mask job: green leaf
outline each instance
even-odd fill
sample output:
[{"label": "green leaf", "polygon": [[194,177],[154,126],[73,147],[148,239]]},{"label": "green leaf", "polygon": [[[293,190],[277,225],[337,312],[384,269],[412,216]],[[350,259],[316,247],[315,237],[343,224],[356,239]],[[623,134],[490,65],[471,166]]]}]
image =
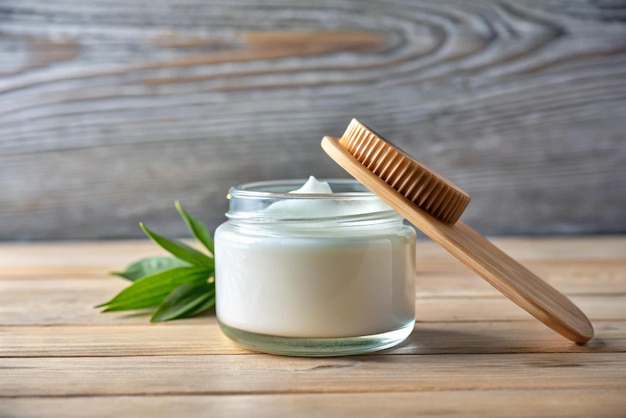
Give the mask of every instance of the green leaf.
[{"label": "green leaf", "polygon": [[195,238],[205,246],[211,254],[214,254],[214,247],[213,240],[209,232],[204,223],[199,220],[194,218],[189,213],[185,211],[179,201],[175,201],[175,206],[180,215]]},{"label": "green leaf", "polygon": [[170,240],[151,231],[141,222],[140,225],[144,232],[154,241],[164,249],[180,259],[188,262],[194,265],[212,269],[214,268],[214,260],[206,255],[179,241]]},{"label": "green leaf", "polygon": [[176,288],[185,283],[206,280],[213,275],[213,270],[209,269],[194,267],[178,267],[141,278],[136,281],[130,286],[123,290],[110,301],[96,307],[107,307],[103,312],[140,309],[158,306],[169,293]]},{"label": "green leaf", "polygon": [[200,305],[199,305],[195,308],[194,309],[187,312],[182,316],[179,318],[186,318],[195,316],[204,312],[211,308],[215,305],[215,295],[214,291],[210,298],[208,298]]},{"label": "green leaf", "polygon": [[163,256],[155,256],[141,259],[129,265],[124,272],[111,272],[112,275],[116,275],[131,281],[134,281],[143,277],[152,275],[176,267],[188,266],[188,263],[176,258]]},{"label": "green leaf", "polygon": [[172,320],[192,316],[202,312],[215,304],[215,285],[206,281],[186,283],[177,288],[169,294],[151,318],[151,322],[159,322]]}]

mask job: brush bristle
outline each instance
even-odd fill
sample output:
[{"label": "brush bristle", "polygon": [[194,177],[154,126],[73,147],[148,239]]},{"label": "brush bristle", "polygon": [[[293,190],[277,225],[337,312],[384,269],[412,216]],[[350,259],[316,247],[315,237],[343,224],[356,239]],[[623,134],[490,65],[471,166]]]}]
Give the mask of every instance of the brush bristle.
[{"label": "brush bristle", "polygon": [[437,174],[384,140],[371,130],[354,118],[347,128],[339,143],[345,149],[364,166],[390,186],[419,207],[440,220],[447,223],[454,223],[458,220],[469,203],[471,197],[452,182]]}]

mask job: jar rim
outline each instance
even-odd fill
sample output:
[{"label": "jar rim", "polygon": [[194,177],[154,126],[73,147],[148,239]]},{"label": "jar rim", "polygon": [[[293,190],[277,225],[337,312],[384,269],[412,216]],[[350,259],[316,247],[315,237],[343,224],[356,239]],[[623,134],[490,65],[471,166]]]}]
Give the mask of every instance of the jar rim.
[{"label": "jar rim", "polygon": [[292,198],[315,199],[325,198],[346,199],[359,199],[370,198],[373,200],[380,200],[377,196],[355,179],[338,179],[331,178],[327,179],[319,179],[319,181],[327,182],[335,186],[352,187],[362,189],[362,191],[323,193],[295,193],[288,190],[282,191],[271,191],[267,189],[275,188],[296,189],[307,181],[306,179],[287,179],[262,181],[245,183],[231,187],[229,191],[229,198],[234,196],[241,197],[259,198],[276,197],[294,199]]},{"label": "jar rim", "polygon": [[[283,221],[309,222],[324,220],[349,220],[378,219],[402,216],[355,179],[332,179],[321,179],[329,184],[334,193],[293,193],[288,191],[297,189],[305,183],[306,179],[275,180],[246,183],[231,187],[228,196],[230,203],[229,212],[225,214],[230,220],[258,221],[262,222]],[[285,205],[291,205],[289,210],[285,210]]]}]

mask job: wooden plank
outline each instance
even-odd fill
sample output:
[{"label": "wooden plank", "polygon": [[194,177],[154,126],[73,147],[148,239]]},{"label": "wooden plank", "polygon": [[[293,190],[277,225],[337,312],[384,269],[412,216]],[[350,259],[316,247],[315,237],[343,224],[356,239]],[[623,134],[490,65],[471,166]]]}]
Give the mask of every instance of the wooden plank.
[{"label": "wooden plank", "polygon": [[[607,294],[608,295],[626,295],[626,260],[578,261],[550,261],[539,262],[523,262],[524,265],[544,280],[563,293],[569,295],[586,296]],[[418,266],[416,277],[416,292],[418,297],[453,296],[478,296],[499,295],[498,291],[469,270],[456,272],[449,272],[456,269],[448,263],[437,263],[430,261],[429,265],[430,271],[424,271]],[[440,271],[435,271],[432,264],[441,264]]]},{"label": "wooden plank", "polygon": [[[436,321],[507,321],[528,319],[534,321],[535,319],[516,305],[502,296],[495,296],[492,298],[486,297],[459,298],[455,297],[425,298],[416,300],[416,315],[417,321],[431,322]],[[619,295],[614,297],[599,297],[573,296],[569,298],[582,310],[586,313],[591,321],[610,320],[623,320],[626,316],[626,308],[623,297]]]},{"label": "wooden plank", "polygon": [[464,416],[499,417],[531,417],[542,416],[576,418],[597,417],[622,417],[626,406],[626,400],[621,389],[611,388],[600,390],[502,390],[434,392],[343,394],[235,395],[225,396],[138,396],[50,398],[22,398],[4,399],[0,405],[0,415],[7,418],[85,417],[86,410],[92,418],[108,418],[113,416],[156,417],[183,415],[189,418],[213,416],[273,418],[279,416],[316,417],[323,416],[364,417],[393,416],[434,416],[441,417]]},{"label": "wooden plank", "polygon": [[[21,267],[88,266],[118,267],[141,257],[164,254],[163,250],[147,238],[136,240],[29,242],[0,242],[0,268]],[[606,236],[566,238],[542,237],[491,237],[492,242],[514,257],[527,262],[531,260],[574,260],[578,261],[623,259],[626,255],[626,236],[625,235]],[[416,246],[417,258],[423,263],[430,261],[438,264],[455,259],[429,239],[418,239]],[[193,245],[194,240],[185,240],[186,243]]]},{"label": "wooden plank", "polygon": [[102,315],[93,307],[109,299],[128,285],[127,281],[108,278],[96,280],[72,279],[30,280],[14,280],[0,281],[0,323],[4,325],[11,324],[55,324],[72,323],[76,324],[101,323],[112,323],[119,322],[119,318],[123,317],[125,322],[144,323],[150,319],[145,315],[140,315],[124,313],[114,313],[110,315]]},{"label": "wooden plank", "polygon": [[[626,237],[617,236],[607,236],[591,237],[579,236],[570,238],[544,237],[507,237],[491,237],[492,242],[512,256],[525,261],[532,260],[590,260],[623,259],[626,255]],[[437,251],[441,256],[450,257],[446,252],[439,251],[438,247],[434,246],[431,251]],[[418,245],[418,250],[424,251],[424,247]]]},{"label": "wooden plank", "polygon": [[65,277],[101,277],[112,271],[123,270],[125,266],[141,258],[158,255],[166,255],[167,253],[150,240],[128,240],[124,241],[46,242],[34,243],[36,242],[20,243],[12,242],[0,243],[0,279],[28,277],[36,278]]},{"label": "wooden plank", "polygon": [[148,395],[214,394],[378,392],[395,392],[445,390],[541,389],[626,389],[626,353],[552,353],[548,354],[461,355],[395,356],[362,356],[339,358],[292,358],[264,355],[233,356],[229,355],[208,355],[120,357],[58,358],[0,358],[0,368],[3,372],[3,378],[0,382],[0,397]]},{"label": "wooden plank", "polygon": [[[599,238],[556,239],[520,239],[502,238],[492,240],[498,245],[544,279],[565,293],[572,294],[599,293],[610,287],[610,293],[624,293],[626,280],[626,237],[605,237]],[[0,280],[23,278],[40,279],[61,278],[102,278],[107,272],[122,269],[131,262],[145,256],[165,254],[162,250],[149,240],[132,241],[29,243],[0,243]],[[437,294],[464,294],[475,295],[496,294],[496,291],[431,241],[420,240],[417,244],[417,266],[418,296]]]},{"label": "wooden plank", "polygon": [[[28,279],[0,280],[0,325],[69,324],[106,324],[145,323],[149,320],[147,314],[123,313],[100,314],[94,306],[107,300],[129,284],[125,280],[110,277],[94,278],[87,280],[78,278],[66,279]],[[530,315],[502,296],[494,293],[490,290],[486,295],[468,296],[466,291],[462,291],[457,295],[434,294],[419,297],[416,302],[416,315],[418,321],[485,321],[520,320],[531,319]],[[626,305],[621,294],[611,294],[613,288],[610,284],[595,287],[598,291],[590,296],[572,296],[571,299],[593,320],[622,320],[626,318]]]},{"label": "wooden plank", "polygon": [[[58,277],[79,277],[100,276],[108,271],[121,269],[128,264],[142,257],[167,254],[150,240],[139,240],[109,241],[72,241],[40,242],[0,242],[0,278],[49,276]],[[493,242],[511,256],[517,258],[533,270],[555,266],[566,269],[570,263],[575,263],[576,270],[588,264],[594,268],[588,273],[592,273],[598,265],[620,263],[626,256],[626,236],[608,236],[603,237],[551,238],[491,238]],[[423,273],[448,272],[463,273],[468,271],[465,267],[432,241],[425,239],[421,239],[416,242],[417,266],[418,272]],[[191,245],[198,245],[193,240],[184,240]]]},{"label": "wooden plank", "polygon": [[[557,239],[494,239],[496,244],[518,259],[532,271],[561,291],[569,295],[626,294],[626,239],[622,237]],[[103,278],[107,272],[122,269],[131,262],[145,256],[165,254],[162,250],[149,240],[132,241],[29,243],[0,243],[0,281],[9,279],[92,278]],[[438,295],[466,295],[470,296],[495,295],[499,293],[431,241],[417,241],[417,297]]]},{"label": "wooden plank", "polygon": [[[560,291],[570,295],[598,295],[607,294],[611,295],[626,294],[626,259],[608,259],[604,260],[560,260],[524,261],[523,264]],[[491,296],[500,294],[494,288],[455,260],[425,259],[417,259],[416,281],[417,285],[416,292],[418,297],[449,296]],[[49,265],[6,267],[0,267],[0,281],[15,280],[27,280],[36,285],[37,281],[61,280],[70,279],[88,280],[93,279],[115,281],[120,279],[108,275],[108,272],[123,270],[127,263],[111,262],[110,264],[92,265]]]},{"label": "wooden plank", "polygon": [[[44,327],[22,326],[0,326],[0,357],[85,357],[154,356],[214,354],[252,354],[252,352],[239,347],[223,335],[214,317],[206,317],[201,321],[182,321],[164,324],[101,325],[79,326],[48,326]],[[626,352],[626,321],[595,323],[596,335],[593,340],[583,346],[572,344],[538,323],[530,321],[513,321],[507,322],[417,323],[411,336],[399,346],[374,355],[394,355],[417,354],[423,355],[446,354],[561,353]]]},{"label": "wooden plank", "polygon": [[236,183],[274,178],[303,178],[309,175],[340,176],[342,171],[320,153],[319,142],[323,134],[338,135],[352,116],[358,116],[406,150],[463,186],[474,198],[465,218],[468,224],[492,233],[558,233],[625,232],[626,180],[623,116],[626,111],[626,28],[620,6],[585,1],[557,2],[476,0],[361,2],[342,0],[308,9],[296,1],[249,2],[188,0],[183,7],[172,7],[166,1],[98,2],[24,0],[6,4],[1,11],[3,49],[0,53],[0,208],[0,239],[142,237],[136,221],[143,220],[169,234],[184,235],[186,229],[171,206],[176,198],[214,227],[224,220],[226,190]]}]

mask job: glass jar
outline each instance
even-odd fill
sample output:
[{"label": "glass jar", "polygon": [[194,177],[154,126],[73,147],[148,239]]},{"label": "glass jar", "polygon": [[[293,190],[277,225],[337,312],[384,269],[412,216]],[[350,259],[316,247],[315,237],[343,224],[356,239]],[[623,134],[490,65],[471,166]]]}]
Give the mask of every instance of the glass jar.
[{"label": "glass jar", "polygon": [[298,188],[304,181],[282,180],[247,184],[231,188],[228,221],[218,227],[215,233],[215,241],[217,317],[222,331],[231,339],[246,348],[276,354],[310,356],[330,356],[363,353],[389,348],[403,341],[412,332],[415,318],[415,231],[404,224],[401,216],[355,180],[327,180],[334,193],[323,194],[296,194],[287,192]]}]

